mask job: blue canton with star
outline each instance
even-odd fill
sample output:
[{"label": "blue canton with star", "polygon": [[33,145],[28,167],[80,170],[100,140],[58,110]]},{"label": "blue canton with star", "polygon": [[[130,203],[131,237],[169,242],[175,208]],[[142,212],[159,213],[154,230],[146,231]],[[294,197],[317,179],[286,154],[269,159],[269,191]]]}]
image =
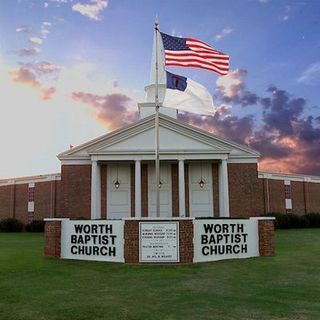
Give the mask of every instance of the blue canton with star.
[{"label": "blue canton with star", "polygon": [[171,36],[164,33],[160,33],[163,41],[164,49],[167,50],[179,51],[184,50],[191,50],[186,44],[186,38],[182,38],[176,37]]}]

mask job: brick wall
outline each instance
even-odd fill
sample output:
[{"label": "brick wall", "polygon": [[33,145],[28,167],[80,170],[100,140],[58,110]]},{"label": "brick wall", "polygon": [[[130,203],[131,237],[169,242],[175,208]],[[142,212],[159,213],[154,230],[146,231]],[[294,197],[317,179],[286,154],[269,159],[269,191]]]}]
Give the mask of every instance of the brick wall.
[{"label": "brick wall", "polygon": [[90,218],[91,206],[91,165],[62,165],[61,170],[61,190],[62,194],[61,205],[61,216],[64,217],[76,218],[81,217]]},{"label": "brick wall", "polygon": [[61,247],[61,221],[46,221],[45,226],[45,243],[44,252],[45,256],[50,257],[60,257]]},{"label": "brick wall", "polygon": [[40,220],[47,217],[54,217],[55,207],[55,191],[56,193],[55,185],[55,181],[49,181],[47,182],[40,182],[35,184],[34,197],[34,214],[33,219],[38,220]]},{"label": "brick wall", "polygon": [[30,218],[28,216],[28,184],[17,184],[15,187],[15,214],[15,218],[25,223],[29,222]]},{"label": "brick wall", "polygon": [[284,181],[282,180],[270,180],[272,179],[268,180],[269,188],[269,197],[270,201],[269,202],[270,212],[284,213],[286,212],[285,207],[285,200],[284,185]]},{"label": "brick wall", "polygon": [[308,185],[309,199],[309,212],[320,213],[320,184],[312,183],[308,182],[307,185]]},{"label": "brick wall", "polygon": [[303,182],[291,181],[291,185],[292,203],[292,212],[293,214],[302,215],[306,213],[305,201],[304,192],[304,184]]},{"label": "brick wall", "polygon": [[0,219],[11,217],[11,219],[14,215],[13,208],[13,200],[15,185],[7,185],[9,186],[4,186],[0,187]]},{"label": "brick wall", "polygon": [[259,220],[258,222],[259,242],[259,252],[260,256],[274,256],[275,252],[275,247],[274,232],[275,234],[274,220]]},{"label": "brick wall", "polygon": [[[125,220],[124,227],[124,258],[126,263],[139,263],[139,224],[140,220]],[[193,249],[193,224],[192,220],[179,220],[179,245],[180,263],[192,263],[194,254]],[[147,220],[150,222],[154,220]],[[158,220],[153,222],[159,222]],[[165,221],[170,221],[169,219]]]},{"label": "brick wall", "polygon": [[253,216],[260,215],[264,212],[263,191],[263,185],[258,177],[257,166],[256,164],[237,164],[230,163],[228,166],[229,192],[230,210],[230,217],[248,217]]}]

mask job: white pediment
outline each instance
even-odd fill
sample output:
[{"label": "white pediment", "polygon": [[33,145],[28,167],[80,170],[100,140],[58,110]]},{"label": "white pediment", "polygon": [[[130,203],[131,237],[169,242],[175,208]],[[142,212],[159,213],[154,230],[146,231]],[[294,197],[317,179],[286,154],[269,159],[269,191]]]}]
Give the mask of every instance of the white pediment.
[{"label": "white pediment", "polygon": [[[218,146],[215,147],[209,144],[200,141],[182,134],[160,126],[159,135],[160,137],[159,142],[160,150],[169,151],[188,151],[207,150],[209,151],[214,149],[222,151],[222,148]],[[118,151],[124,152],[129,151],[153,151],[155,148],[155,128],[151,128],[147,130],[125,139],[119,142],[110,145],[106,143],[106,145],[96,149],[94,148],[89,151],[92,153],[96,152],[101,153],[111,151],[113,152]]]},{"label": "white pediment", "polygon": [[[164,115],[160,115],[160,140],[160,152],[192,154],[219,154],[228,155],[228,157],[247,158],[258,158],[260,154],[245,146],[242,146],[233,142],[216,136]],[[149,154],[155,151],[155,123],[154,116],[150,116],[133,124],[110,133],[70,150],[60,154],[58,159],[90,159],[91,156],[98,155],[132,154],[136,153],[143,154]]]}]

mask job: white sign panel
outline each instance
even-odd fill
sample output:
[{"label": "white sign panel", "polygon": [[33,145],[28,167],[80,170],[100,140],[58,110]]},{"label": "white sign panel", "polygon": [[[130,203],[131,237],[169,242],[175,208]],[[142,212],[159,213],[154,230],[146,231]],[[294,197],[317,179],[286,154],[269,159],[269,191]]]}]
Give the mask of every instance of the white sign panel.
[{"label": "white sign panel", "polygon": [[124,245],[123,234],[123,220],[101,220],[93,221],[79,220],[77,221],[62,221],[61,234],[61,258],[70,259],[90,260],[101,261],[124,262],[124,256],[123,249]]},{"label": "white sign panel", "polygon": [[194,221],[194,262],[202,262],[220,260],[224,259],[245,258],[259,256],[259,248],[258,225],[257,220],[235,219],[236,220],[224,219],[219,220],[209,219],[204,220],[200,219]]},{"label": "white sign panel", "polygon": [[139,256],[139,262],[179,262],[179,226],[178,222],[163,222],[159,223],[155,222],[139,222],[139,237],[140,241]]}]

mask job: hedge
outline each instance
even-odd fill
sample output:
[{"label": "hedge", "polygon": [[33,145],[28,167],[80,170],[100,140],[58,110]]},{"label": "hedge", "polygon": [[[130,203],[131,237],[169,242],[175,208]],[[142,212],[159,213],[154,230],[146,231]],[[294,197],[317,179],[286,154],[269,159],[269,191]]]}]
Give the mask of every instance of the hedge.
[{"label": "hedge", "polygon": [[276,218],[275,225],[276,229],[281,229],[302,228],[313,228],[320,227],[320,213],[311,213],[300,216],[295,214],[270,213],[264,216],[272,216]]},{"label": "hedge", "polygon": [[0,221],[0,232],[22,232],[24,229],[24,224],[20,221],[16,219],[12,218],[8,218]]}]

